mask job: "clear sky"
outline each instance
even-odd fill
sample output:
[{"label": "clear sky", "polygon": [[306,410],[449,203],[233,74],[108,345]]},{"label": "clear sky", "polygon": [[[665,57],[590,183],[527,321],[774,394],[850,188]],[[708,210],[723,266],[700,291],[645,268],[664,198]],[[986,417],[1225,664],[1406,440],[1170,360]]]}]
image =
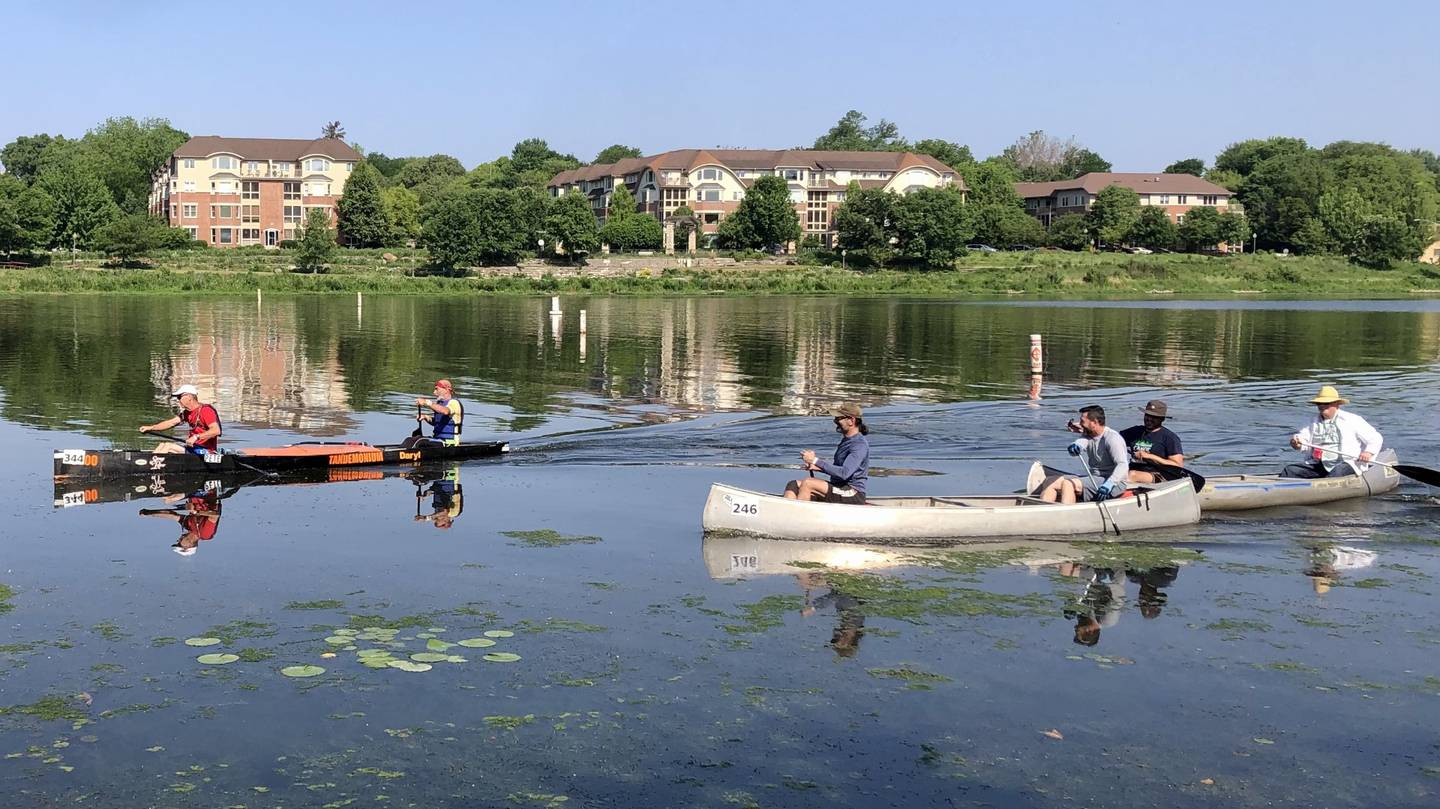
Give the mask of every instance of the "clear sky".
[{"label": "clear sky", "polygon": [[938,137],[970,145],[978,157],[990,156],[1033,128],[1076,139],[1125,170],[1154,170],[1185,156],[1212,157],[1232,140],[1279,134],[1300,136],[1317,145],[1344,138],[1440,150],[1440,6],[1435,0],[1135,2],[879,2],[787,0],[708,2],[489,2],[246,2],[221,4],[52,0],[4,3],[6,75],[0,93],[0,144],[38,131],[76,136],[110,115],[162,116],[189,133],[253,137],[313,137],[324,121],[340,119],[354,144],[394,156],[446,152],[472,166],[507,152],[516,141],[534,135],[585,160],[615,141],[653,152],[688,147],[782,148],[809,144],[849,108],[897,122],[906,138]]}]

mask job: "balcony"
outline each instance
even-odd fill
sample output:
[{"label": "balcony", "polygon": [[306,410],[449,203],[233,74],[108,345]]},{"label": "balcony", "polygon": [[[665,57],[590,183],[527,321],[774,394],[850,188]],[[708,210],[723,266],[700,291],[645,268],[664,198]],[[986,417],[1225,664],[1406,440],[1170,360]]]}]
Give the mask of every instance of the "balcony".
[{"label": "balcony", "polygon": [[238,173],[242,178],[263,179],[295,179],[298,175],[288,169],[284,170],[273,170],[262,170],[256,171],[242,170]]}]

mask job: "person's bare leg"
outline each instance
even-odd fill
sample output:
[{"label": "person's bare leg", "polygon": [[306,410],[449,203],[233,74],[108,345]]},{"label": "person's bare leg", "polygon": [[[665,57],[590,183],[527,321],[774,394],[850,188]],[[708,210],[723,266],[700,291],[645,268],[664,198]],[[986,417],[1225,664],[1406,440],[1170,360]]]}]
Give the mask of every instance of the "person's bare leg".
[{"label": "person's bare leg", "polygon": [[1058,478],[1049,484],[1041,491],[1039,495],[1041,499],[1047,502],[1056,502],[1062,485],[1066,482],[1066,478]]},{"label": "person's bare leg", "polygon": [[165,454],[175,454],[184,453],[186,450],[183,445],[173,442],[161,442],[153,451],[154,453]]},{"label": "person's bare leg", "polygon": [[824,500],[829,488],[828,482],[815,478],[808,478],[800,481],[799,499],[806,501],[820,500]]},{"label": "person's bare leg", "polygon": [[785,488],[783,495],[785,499],[798,499],[800,488],[804,481],[802,480],[795,480],[788,483]]},{"label": "person's bare leg", "polygon": [[1066,478],[1061,480],[1063,484],[1060,490],[1060,503],[1065,504],[1074,504],[1077,500],[1083,485],[1077,479]]}]

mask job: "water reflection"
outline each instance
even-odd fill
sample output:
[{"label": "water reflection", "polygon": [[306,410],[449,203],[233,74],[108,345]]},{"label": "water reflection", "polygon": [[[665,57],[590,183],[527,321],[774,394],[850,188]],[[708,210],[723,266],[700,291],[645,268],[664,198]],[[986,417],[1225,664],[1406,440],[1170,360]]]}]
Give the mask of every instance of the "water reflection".
[{"label": "water reflection", "polygon": [[528,430],[573,403],[577,394],[602,398],[607,406],[661,404],[673,410],[770,410],[788,413],[814,412],[841,397],[870,403],[974,399],[1039,399],[1040,387],[1026,368],[1029,333],[1045,334],[1046,382],[1053,387],[1120,385],[1176,386],[1205,380],[1305,378],[1319,368],[1384,369],[1432,365],[1440,355],[1440,311],[1428,303],[1380,317],[1363,310],[1028,306],[919,300],[826,298],[566,299],[565,311],[588,310],[587,333],[569,316],[550,322],[545,301],[522,298],[377,298],[365,302],[363,321],[348,298],[268,298],[261,306],[235,299],[75,296],[0,300],[0,390],[6,419],[34,425],[72,427],[103,435],[119,435],[180,379],[196,381],[233,424],[326,436],[353,432],[359,426],[355,413],[394,409],[401,391],[420,389],[436,377],[452,378],[461,397],[482,405],[485,429]]}]

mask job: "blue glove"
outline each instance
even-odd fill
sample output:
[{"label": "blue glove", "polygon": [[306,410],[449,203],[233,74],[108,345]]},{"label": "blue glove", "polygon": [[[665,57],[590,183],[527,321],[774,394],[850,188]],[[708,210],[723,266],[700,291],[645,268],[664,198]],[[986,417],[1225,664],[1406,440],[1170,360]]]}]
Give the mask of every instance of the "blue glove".
[{"label": "blue glove", "polygon": [[1097,492],[1101,499],[1111,499],[1120,487],[1117,483],[1107,480],[1098,487]]},{"label": "blue glove", "polygon": [[1082,452],[1082,446],[1078,441],[1069,445],[1067,450],[1071,456],[1079,456]]}]

